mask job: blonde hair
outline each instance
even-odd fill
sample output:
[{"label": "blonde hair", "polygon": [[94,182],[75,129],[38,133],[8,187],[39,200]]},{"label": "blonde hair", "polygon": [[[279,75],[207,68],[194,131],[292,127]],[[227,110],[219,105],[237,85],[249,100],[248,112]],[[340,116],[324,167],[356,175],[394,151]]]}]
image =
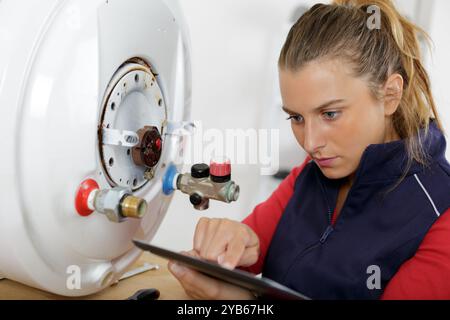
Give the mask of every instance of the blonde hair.
[{"label": "blonde hair", "polygon": [[[379,89],[386,82],[390,75],[397,73],[401,75],[404,81],[403,94],[399,107],[392,117],[392,123],[399,136],[406,141],[406,149],[408,160],[405,172],[400,181],[405,177],[414,160],[426,166],[428,157],[424,150],[422,140],[419,133],[422,128],[427,136],[431,119],[435,119],[438,128],[443,132],[443,128],[437,112],[431,90],[429,77],[422,63],[420,45],[417,36],[422,36],[429,41],[428,35],[420,28],[401,15],[390,0],[336,0],[331,4],[316,4],[299,19],[290,31],[280,55],[279,62],[280,69],[296,71],[309,62],[318,59],[339,58],[351,64],[355,76],[367,79],[374,97],[381,98]],[[379,29],[370,29],[367,24],[369,16],[367,10],[372,4],[380,8],[381,24]]]}]

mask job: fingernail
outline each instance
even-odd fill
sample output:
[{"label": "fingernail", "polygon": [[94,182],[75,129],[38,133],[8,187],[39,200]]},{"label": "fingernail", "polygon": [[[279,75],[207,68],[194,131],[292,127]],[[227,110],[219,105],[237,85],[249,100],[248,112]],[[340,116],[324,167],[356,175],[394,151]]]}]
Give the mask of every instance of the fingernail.
[{"label": "fingernail", "polygon": [[177,275],[179,276],[183,275],[186,271],[186,268],[183,267],[176,263],[173,263],[170,267],[171,271]]},{"label": "fingernail", "polygon": [[230,263],[226,262],[222,264],[223,267],[227,269],[233,270],[234,268]]},{"label": "fingernail", "polygon": [[228,262],[224,262],[225,256],[224,254],[223,254],[218,257],[218,263],[223,267],[231,270],[234,269],[232,265]]}]

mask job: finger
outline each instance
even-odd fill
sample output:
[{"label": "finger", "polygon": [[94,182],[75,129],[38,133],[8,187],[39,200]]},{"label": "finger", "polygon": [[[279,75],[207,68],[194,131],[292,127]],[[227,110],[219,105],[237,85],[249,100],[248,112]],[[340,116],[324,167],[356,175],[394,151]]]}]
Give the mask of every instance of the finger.
[{"label": "finger", "polygon": [[198,258],[201,258],[198,252],[194,249],[191,250],[186,252],[187,255]]},{"label": "finger", "polygon": [[244,235],[238,234],[229,242],[225,252],[218,257],[218,262],[224,267],[229,269],[233,269],[237,266],[241,259],[246,249],[246,244],[247,240]]},{"label": "finger", "polygon": [[220,282],[217,280],[201,274],[191,269],[181,266],[176,263],[170,263],[169,269],[178,280],[181,284],[187,293],[191,296],[202,299],[215,299],[219,296],[220,286]]},{"label": "finger", "polygon": [[171,262],[167,265],[169,270],[178,281],[188,296],[194,299],[201,299],[201,297],[197,295],[197,293],[190,290],[190,286],[183,281],[182,280],[182,273],[183,275],[186,269],[177,269],[180,267],[175,262]]},{"label": "finger", "polygon": [[248,266],[254,264],[258,260],[259,256],[259,240],[256,236],[249,232],[245,229],[242,229],[229,243],[226,250],[223,254],[218,257],[218,262],[223,266],[231,269],[237,266]]},{"label": "finger", "polygon": [[220,224],[220,220],[218,219],[210,219],[207,229],[207,230],[204,236],[201,247],[198,251],[200,254],[200,256],[206,259],[210,259],[207,255],[210,246],[211,244],[215,245],[212,242],[214,237]]},{"label": "finger", "polygon": [[193,249],[189,251],[180,251],[180,254],[192,257],[201,258],[198,252],[194,249]]},{"label": "finger", "polygon": [[260,255],[259,246],[255,246],[250,248],[246,248],[236,266],[248,267],[254,264],[258,261]]},{"label": "finger", "polygon": [[[180,282],[182,286],[185,291],[191,298],[199,300],[203,299],[205,298],[200,295],[199,295],[197,291],[193,287],[188,285],[188,284],[181,282]],[[197,258],[201,258],[198,252],[194,249],[193,249],[189,251],[182,251],[180,252],[181,254]]]},{"label": "finger", "polygon": [[203,240],[206,233],[207,229],[210,219],[208,218],[202,217],[197,224],[194,235],[193,248],[197,251],[199,252],[202,246]]},{"label": "finger", "polygon": [[249,266],[257,262],[258,259],[260,254],[260,243],[258,235],[248,226],[244,225],[246,230],[244,238],[245,238],[246,246],[245,250],[238,265],[241,266]]},{"label": "finger", "polygon": [[259,248],[260,247],[256,246],[255,247],[249,248],[246,249],[243,254],[240,261],[238,262],[238,266],[246,267],[250,266],[254,264],[259,260],[260,254]]},{"label": "finger", "polygon": [[207,247],[205,258],[212,261],[218,262],[218,257],[226,251],[229,243],[233,238],[235,230],[236,230],[235,226],[232,221],[226,219],[222,219],[219,226],[216,231],[213,238],[210,240],[208,248]]}]

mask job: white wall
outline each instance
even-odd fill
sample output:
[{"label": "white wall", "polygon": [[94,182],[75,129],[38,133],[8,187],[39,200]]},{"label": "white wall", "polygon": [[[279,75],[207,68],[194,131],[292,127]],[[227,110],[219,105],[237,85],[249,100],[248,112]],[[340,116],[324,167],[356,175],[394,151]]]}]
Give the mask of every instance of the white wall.
[{"label": "white wall", "polygon": [[[281,127],[280,138],[280,165],[287,167],[300,163],[304,156],[291,134],[288,123],[284,124],[283,115],[279,110],[281,103],[279,95],[277,72],[276,65],[279,51],[292,22],[291,16],[299,5],[311,5],[317,1],[280,0],[180,0],[190,31],[192,42],[193,78],[192,120],[202,120],[204,129],[215,128],[223,130],[229,128],[258,128]],[[195,211],[190,204],[187,196],[177,192],[164,221],[155,238],[154,243],[176,250],[190,249],[196,223],[201,216],[216,217],[224,217],[240,220],[250,213],[253,207],[266,198],[279,182],[260,175],[259,167],[254,165],[235,165],[233,169],[233,178],[241,187],[242,192],[238,202],[227,204],[211,201],[210,209],[204,212]],[[418,16],[421,23],[431,23],[430,32],[435,41],[436,47],[434,63],[430,68],[436,99],[447,128],[450,128],[449,98],[445,95],[446,77],[449,73],[450,67],[446,57],[450,51],[448,37],[450,29],[450,20],[444,16],[450,12],[450,0],[435,0],[432,9],[435,18],[431,19],[422,16],[427,11],[411,0],[398,0],[403,11],[410,15]],[[422,0],[421,4],[434,2]]]},{"label": "white wall", "polygon": [[[449,17],[450,13],[450,1],[446,0],[435,0],[432,9],[432,19],[430,19],[428,31],[434,43],[434,47],[431,56],[427,54],[427,68],[429,71],[434,97],[436,101],[438,112],[443,122],[446,133],[447,141],[449,141],[450,125],[450,98],[449,94],[450,84],[449,78],[450,70],[450,62],[449,58],[450,50],[450,21]],[[450,146],[447,149],[447,159],[450,159]]]}]

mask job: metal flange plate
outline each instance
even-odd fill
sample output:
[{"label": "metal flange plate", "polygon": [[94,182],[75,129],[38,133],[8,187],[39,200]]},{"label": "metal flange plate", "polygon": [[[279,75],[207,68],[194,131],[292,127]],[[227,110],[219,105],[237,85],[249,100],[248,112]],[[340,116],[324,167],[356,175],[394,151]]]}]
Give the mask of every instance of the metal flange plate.
[{"label": "metal flange plate", "polygon": [[134,164],[132,157],[132,146],[136,144],[133,140],[133,133],[146,126],[156,126],[161,133],[167,120],[167,111],[162,91],[159,86],[156,77],[149,66],[143,64],[131,62],[125,64],[117,71],[110,84],[103,107],[99,129],[100,155],[105,175],[112,186],[130,187],[133,191],[142,188],[148,180],[143,176],[148,168]]}]

